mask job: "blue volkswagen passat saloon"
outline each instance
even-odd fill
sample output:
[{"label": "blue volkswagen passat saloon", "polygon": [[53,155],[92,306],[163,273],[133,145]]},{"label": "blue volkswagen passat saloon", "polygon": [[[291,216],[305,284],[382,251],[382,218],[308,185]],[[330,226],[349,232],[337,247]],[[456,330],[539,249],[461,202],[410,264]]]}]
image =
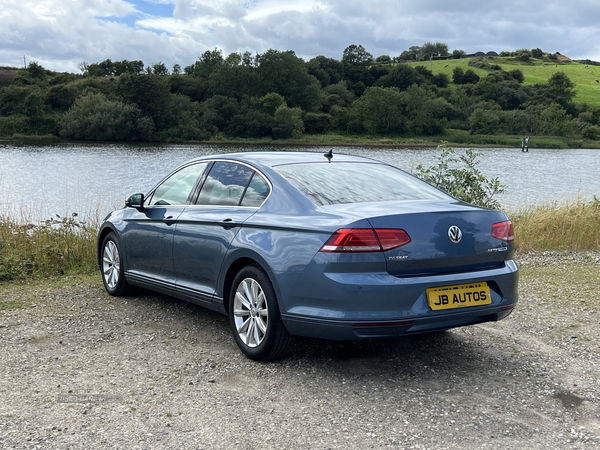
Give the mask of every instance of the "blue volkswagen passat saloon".
[{"label": "blue volkswagen passat saloon", "polygon": [[380,338],[435,331],[502,319],[511,313],[517,302],[518,269],[514,261],[513,227],[504,212],[477,207],[458,200],[396,167],[363,157],[305,152],[248,152],[197,158],[177,168],[148,193],[131,195],[124,208],[110,213],[99,227],[98,259],[105,287],[110,295],[127,295],[135,286],[162,292],[227,314],[234,339],[243,353],[254,360],[272,360],[286,355],[294,335],[341,340]]}]

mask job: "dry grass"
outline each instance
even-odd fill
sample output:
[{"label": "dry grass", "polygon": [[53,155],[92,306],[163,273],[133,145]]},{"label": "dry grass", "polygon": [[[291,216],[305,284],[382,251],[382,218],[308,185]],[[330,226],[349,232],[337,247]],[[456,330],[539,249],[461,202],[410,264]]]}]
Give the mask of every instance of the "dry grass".
[{"label": "dry grass", "polygon": [[514,225],[516,247],[518,251],[549,251],[554,250],[569,251],[595,250],[600,249],[600,199],[594,198],[593,202],[586,202],[579,200],[572,203],[537,206],[521,212],[510,214]]},{"label": "dry grass", "polygon": [[[0,281],[20,280],[68,274],[89,274],[97,271],[96,252],[96,226],[78,220],[76,216],[70,217],[56,217],[36,225],[12,220],[6,217],[0,216]],[[569,204],[534,207],[524,211],[510,214],[515,228],[516,247],[519,252],[600,250],[600,198],[591,202],[577,201]]]},{"label": "dry grass", "polygon": [[75,273],[88,273],[96,269],[95,245],[96,237],[96,228],[78,220],[75,215],[71,217],[61,217],[57,215],[52,219],[47,220],[39,224],[25,224],[0,216],[0,281],[15,280],[36,277],[43,277]]}]

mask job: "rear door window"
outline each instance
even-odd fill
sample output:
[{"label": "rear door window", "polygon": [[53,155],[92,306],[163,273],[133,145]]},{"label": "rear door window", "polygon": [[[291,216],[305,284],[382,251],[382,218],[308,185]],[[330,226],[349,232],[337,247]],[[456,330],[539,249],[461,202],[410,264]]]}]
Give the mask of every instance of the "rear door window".
[{"label": "rear door window", "polygon": [[261,205],[268,195],[270,191],[270,187],[263,177],[251,168],[242,164],[222,161],[219,161],[214,163],[201,189],[197,202],[195,202],[199,205],[244,206],[257,207]]}]

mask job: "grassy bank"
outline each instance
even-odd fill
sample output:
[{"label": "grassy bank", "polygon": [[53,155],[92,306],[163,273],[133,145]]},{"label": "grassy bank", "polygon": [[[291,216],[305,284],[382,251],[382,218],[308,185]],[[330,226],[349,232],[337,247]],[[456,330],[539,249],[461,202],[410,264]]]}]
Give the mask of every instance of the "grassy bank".
[{"label": "grassy bank", "polygon": [[[388,147],[406,147],[410,148],[421,147],[436,147],[441,144],[453,147],[495,147],[520,148],[523,136],[505,135],[472,135],[463,130],[454,130],[448,129],[444,135],[415,137],[393,136],[348,135],[334,133],[318,134],[305,134],[297,138],[283,139],[274,140],[270,138],[257,139],[251,138],[231,138],[223,136],[217,136],[207,141],[172,141],[177,143],[194,144],[222,144],[236,146],[254,145],[263,146],[287,146],[322,147],[333,146]],[[586,140],[579,137],[545,136],[530,136],[530,148],[552,148],[557,149],[580,148],[600,148],[600,141]],[[71,141],[49,136],[39,136],[15,135],[0,140],[28,144],[32,144],[64,142],[89,143],[89,141]]]},{"label": "grassy bank", "polygon": [[6,217],[0,216],[0,281],[45,277],[68,274],[90,273],[96,270],[97,265],[95,257],[96,227],[80,221],[75,217],[56,217],[37,224],[23,224]]},{"label": "grassy bank", "polygon": [[[88,274],[97,272],[96,253],[96,226],[78,221],[76,217],[63,218],[58,216],[39,224],[21,224],[6,217],[0,217],[0,281],[23,280],[69,274]],[[522,211],[509,213],[514,224],[517,252],[600,250],[600,199],[587,203],[582,201],[561,205],[539,206]]]},{"label": "grassy bank", "polygon": [[569,204],[540,206],[516,213],[510,214],[514,225],[516,246],[518,251],[549,251],[553,250],[566,251],[600,250],[600,199],[596,198],[591,202],[587,203],[580,200]]}]

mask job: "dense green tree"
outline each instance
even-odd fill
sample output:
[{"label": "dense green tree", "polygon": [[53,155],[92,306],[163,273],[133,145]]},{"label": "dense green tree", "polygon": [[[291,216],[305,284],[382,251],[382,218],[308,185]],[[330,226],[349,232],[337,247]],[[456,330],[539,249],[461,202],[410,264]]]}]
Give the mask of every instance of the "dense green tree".
[{"label": "dense green tree", "polygon": [[319,81],[313,76],[308,73],[307,67],[303,60],[295,55],[293,51],[282,52],[275,50],[269,50],[260,57],[259,75],[261,79],[264,93],[273,92],[277,93],[283,96],[290,107],[299,107],[307,111],[312,111],[321,107],[321,100],[319,96],[320,88]]},{"label": "dense green tree", "polygon": [[556,103],[553,103],[543,109],[541,113],[542,129],[542,133],[549,135],[563,136],[571,134],[573,131],[575,123],[572,121],[572,117],[568,114],[566,110]]},{"label": "dense green tree", "polygon": [[527,99],[526,94],[520,89],[520,85],[515,80],[507,81],[499,81],[494,75],[490,74],[474,86],[473,93],[487,101],[494,101],[504,110],[518,109]]},{"label": "dense green tree", "polygon": [[452,57],[455,59],[460,59],[466,56],[466,52],[464,50],[460,49],[454,49],[452,53]]},{"label": "dense green tree", "polygon": [[240,101],[248,97],[260,97],[264,92],[262,81],[256,68],[240,64],[234,65],[231,61],[224,65],[209,77],[209,86],[211,95],[221,95],[233,97]]},{"label": "dense green tree", "polygon": [[520,83],[523,83],[524,79],[524,75],[522,71],[519,69],[515,69],[508,72],[509,74],[512,78],[513,79]]},{"label": "dense green tree", "polygon": [[453,75],[452,77],[453,83],[459,85],[459,84],[463,84],[463,80],[464,74],[465,72],[463,68],[458,66],[453,69]]},{"label": "dense green tree", "polygon": [[413,85],[403,94],[403,98],[405,114],[407,118],[407,128],[410,133],[417,135],[434,135],[443,133],[447,122],[447,117],[453,115],[453,108],[445,99],[438,97],[431,91],[419,86]]},{"label": "dense green tree", "polygon": [[471,134],[494,134],[498,129],[500,122],[499,115],[495,111],[480,109],[476,109],[471,115],[469,119]]},{"label": "dense green tree", "polygon": [[171,120],[167,113],[168,109],[168,104],[171,94],[166,78],[145,74],[136,75],[124,74],[119,77],[118,87],[117,91],[120,97],[125,103],[132,104],[136,104],[140,109],[143,115],[150,117],[154,123],[158,132],[164,129]]},{"label": "dense green tree", "polygon": [[192,101],[201,102],[207,99],[209,95],[209,90],[208,81],[202,78],[189,76],[173,76],[168,79],[168,85],[171,93],[176,94],[182,94],[188,96]]},{"label": "dense green tree", "polygon": [[339,82],[339,83],[330,85],[323,89],[324,102],[323,102],[325,111],[330,111],[333,106],[345,107],[351,105],[356,98],[356,94],[348,89],[345,82]]},{"label": "dense green tree", "polygon": [[337,130],[343,133],[361,134],[365,132],[365,125],[357,109],[355,108],[351,108],[334,105],[331,109],[330,116],[331,114],[331,122],[333,129]]},{"label": "dense green tree", "polygon": [[240,113],[241,109],[241,105],[236,99],[220,95],[216,95],[201,103],[202,127],[207,130],[212,134],[225,131],[233,117]]},{"label": "dense green tree", "polygon": [[273,130],[277,124],[273,116],[265,112],[254,109],[245,108],[238,114],[232,117],[227,128],[228,134],[238,137],[249,138],[258,138],[269,137],[273,135]]},{"label": "dense green tree", "polygon": [[373,81],[373,77],[369,72],[368,67],[374,62],[372,54],[366,51],[366,49],[361,45],[352,44],[343,51],[342,62],[345,79],[354,85],[355,84],[361,82],[367,87],[372,85]]},{"label": "dense green tree", "polygon": [[62,111],[65,111],[70,108],[80,93],[77,83],[69,83],[65,84],[59,84],[51,87],[48,92],[47,101],[48,105],[54,109]]},{"label": "dense green tree", "polygon": [[356,100],[353,105],[364,124],[367,132],[375,134],[398,134],[406,131],[406,118],[403,113],[404,99],[400,91],[396,88],[390,88],[372,87],[367,89],[363,96]]},{"label": "dense green tree", "polygon": [[396,62],[407,61],[418,61],[422,59],[422,55],[421,48],[420,46],[412,46],[407,50],[403,51],[398,57]]},{"label": "dense green tree", "polygon": [[117,101],[108,100],[102,93],[88,93],[79,97],[67,113],[63,115],[59,121],[60,135],[65,138],[83,140],[100,140],[104,141],[113,140],[145,140],[150,139],[153,133],[153,124],[148,118],[144,118],[138,107]]},{"label": "dense green tree", "polygon": [[159,63],[153,63],[151,67],[152,67],[152,73],[159,76],[165,76],[169,74],[169,71],[165,64],[161,62],[157,62]]},{"label": "dense green tree", "polygon": [[331,115],[324,113],[313,113],[309,112],[304,115],[303,120],[304,125],[306,133],[313,134],[321,134],[325,133],[330,130],[331,126]]},{"label": "dense green tree", "polygon": [[534,58],[538,58],[538,59],[543,57],[543,52],[540,48],[536,48],[531,50],[531,53]]},{"label": "dense green tree", "polygon": [[304,124],[302,118],[302,111],[299,107],[290,108],[285,105],[281,105],[276,111],[274,116],[275,124],[273,128],[273,137],[277,139],[290,138],[296,138],[301,136],[304,130]]},{"label": "dense green tree", "polygon": [[216,48],[213,50],[208,50],[203,53],[193,65],[185,68],[185,72],[195,76],[207,78],[221,68],[225,64],[223,57],[222,51]]},{"label": "dense green tree", "polygon": [[367,66],[373,64],[373,55],[370,53],[361,45],[353,44],[344,49],[342,57],[342,64],[344,68],[351,66]]},{"label": "dense green tree", "polygon": [[431,42],[425,42],[421,48],[421,53],[428,59],[433,56],[434,57],[443,57],[449,55],[448,46],[446,43],[438,42],[433,43]]},{"label": "dense green tree", "polygon": [[596,140],[600,140],[600,127],[596,125],[591,125],[589,126],[588,126],[583,130],[582,135],[585,139]]},{"label": "dense green tree", "polygon": [[566,104],[570,103],[575,96],[575,85],[565,72],[560,71],[554,73],[548,80],[547,88],[553,96],[554,101],[558,103],[564,107]]},{"label": "dense green tree", "polygon": [[194,102],[188,97],[180,94],[176,94],[169,97],[166,108],[165,115],[169,120],[163,123],[163,129],[158,133],[157,137],[161,140],[169,141],[180,140],[198,140],[207,139],[210,135],[204,124],[201,120],[201,104]]},{"label": "dense green tree", "polygon": [[38,119],[42,117],[45,112],[46,108],[46,103],[43,95],[40,91],[36,89],[31,91],[25,98],[23,104],[23,113],[31,119]]},{"label": "dense green tree", "polygon": [[0,90],[0,116],[8,116],[14,114],[25,114],[25,111],[23,107],[25,99],[35,88],[35,86],[21,86],[16,83],[14,83]]},{"label": "dense green tree", "polygon": [[35,61],[31,61],[27,66],[27,70],[31,77],[37,79],[44,79],[47,77],[47,73],[46,69]]},{"label": "dense green tree", "polygon": [[308,61],[307,65],[308,73],[318,79],[322,87],[324,87],[338,83],[342,80],[344,76],[343,65],[340,61],[320,55]]},{"label": "dense green tree", "polygon": [[458,85],[467,84],[473,84],[477,83],[481,78],[470,68],[465,71],[460,67],[455,67],[453,70],[453,82]]},{"label": "dense green tree", "polygon": [[272,116],[274,116],[276,111],[280,106],[285,105],[285,101],[284,97],[279,94],[274,92],[270,92],[259,99],[263,108],[266,112]]},{"label": "dense green tree", "polygon": [[379,80],[377,84],[382,87],[395,87],[405,92],[411,85],[425,82],[423,78],[416,69],[406,64],[397,64],[390,74],[383,77]]}]

